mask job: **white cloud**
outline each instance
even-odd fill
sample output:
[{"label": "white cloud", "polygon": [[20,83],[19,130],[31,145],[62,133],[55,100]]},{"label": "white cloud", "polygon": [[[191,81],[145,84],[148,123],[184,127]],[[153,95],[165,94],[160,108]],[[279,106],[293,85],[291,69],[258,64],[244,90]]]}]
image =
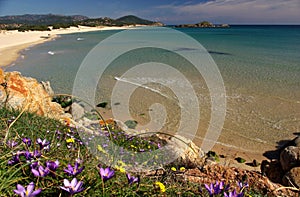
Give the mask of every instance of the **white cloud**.
[{"label": "white cloud", "polygon": [[192,4],[184,5],[163,5],[156,8],[161,9],[173,14],[168,20],[182,20],[183,18],[187,19],[196,20],[210,20],[214,22],[242,23],[296,23],[300,24],[300,0],[214,0],[206,2],[190,5]]}]

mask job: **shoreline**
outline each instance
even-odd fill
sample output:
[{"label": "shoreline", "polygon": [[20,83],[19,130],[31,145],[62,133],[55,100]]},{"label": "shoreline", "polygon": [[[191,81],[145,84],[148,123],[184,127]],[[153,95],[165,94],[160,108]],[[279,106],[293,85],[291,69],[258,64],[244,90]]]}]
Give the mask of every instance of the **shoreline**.
[{"label": "shoreline", "polygon": [[42,43],[50,41],[54,39],[59,35],[76,33],[87,32],[97,31],[114,30],[122,30],[132,28],[131,26],[117,27],[108,27],[104,26],[98,27],[92,27],[80,26],[78,27],[72,27],[65,29],[57,29],[49,31],[38,31],[18,32],[17,30],[7,31],[0,31],[0,68],[12,65],[20,56],[20,52],[25,49]]}]

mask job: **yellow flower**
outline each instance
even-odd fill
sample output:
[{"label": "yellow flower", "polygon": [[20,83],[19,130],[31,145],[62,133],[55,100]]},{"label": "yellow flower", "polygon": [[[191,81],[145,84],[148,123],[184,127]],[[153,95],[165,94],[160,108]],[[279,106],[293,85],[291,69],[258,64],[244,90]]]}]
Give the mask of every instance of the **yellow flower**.
[{"label": "yellow flower", "polygon": [[76,141],[72,138],[70,138],[65,140],[67,141],[65,142],[70,143],[74,143]]},{"label": "yellow flower", "polygon": [[126,165],[123,161],[119,160],[118,162],[120,165],[121,166],[126,166]]},{"label": "yellow flower", "polygon": [[180,170],[181,171],[185,171],[185,167],[181,167]]},{"label": "yellow flower", "polygon": [[125,166],[127,165],[123,162],[124,161],[119,160],[116,162],[120,165],[115,165],[115,168],[121,172],[121,173],[125,173],[126,171],[124,167]]},{"label": "yellow flower", "polygon": [[98,148],[98,151],[105,153],[107,152],[103,149],[101,145],[98,145],[97,150]]},{"label": "yellow flower", "polygon": [[133,145],[131,145],[131,147],[136,149],[137,147]]},{"label": "yellow flower", "polygon": [[165,185],[163,183],[159,182],[155,182],[155,185],[159,186],[161,192],[164,193],[166,190]]},{"label": "yellow flower", "polygon": [[175,172],[177,171],[175,167],[172,167],[171,170]]},{"label": "yellow flower", "polygon": [[125,173],[127,171],[122,167],[120,167],[119,170],[121,173]]}]

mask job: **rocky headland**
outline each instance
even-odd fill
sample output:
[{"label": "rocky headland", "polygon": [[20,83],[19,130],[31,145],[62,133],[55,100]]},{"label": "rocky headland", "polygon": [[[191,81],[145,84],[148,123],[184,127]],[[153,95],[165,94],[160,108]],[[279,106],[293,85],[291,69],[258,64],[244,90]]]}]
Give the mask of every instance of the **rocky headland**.
[{"label": "rocky headland", "polygon": [[231,27],[227,24],[223,24],[217,25],[207,21],[203,21],[195,24],[182,24],[174,26],[177,28],[227,28]]}]

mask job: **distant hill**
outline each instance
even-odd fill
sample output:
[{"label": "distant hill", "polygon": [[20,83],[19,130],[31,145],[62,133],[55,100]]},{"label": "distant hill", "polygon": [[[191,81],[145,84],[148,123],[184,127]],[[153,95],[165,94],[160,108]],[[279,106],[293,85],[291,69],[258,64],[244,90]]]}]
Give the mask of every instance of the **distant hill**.
[{"label": "distant hill", "polygon": [[69,16],[49,14],[44,15],[26,14],[27,15],[22,15],[4,16],[0,17],[0,29],[5,29],[9,30],[13,29],[17,29],[21,31],[28,30],[49,30],[47,26],[52,26],[55,28],[66,28],[72,26],[76,26],[80,25],[87,26],[113,26],[136,25],[145,25],[162,26],[162,24],[148,20],[139,18],[139,17],[131,15],[122,17],[117,19],[113,19],[108,17],[98,18],[90,18],[86,16],[78,15]]},{"label": "distant hill", "polygon": [[127,15],[129,16],[124,16],[120,18],[116,19],[116,21],[117,23],[130,25],[134,24],[147,25],[151,25],[155,22],[147,20],[139,18],[139,17],[132,15]]},{"label": "distant hill", "polygon": [[28,14],[24,15],[20,15],[6,16],[0,17],[0,23],[3,24],[17,24],[38,25],[50,25],[58,23],[71,23],[81,21],[88,19],[88,17],[79,15],[68,16],[58,15],[49,14],[45,15],[37,15]]}]

